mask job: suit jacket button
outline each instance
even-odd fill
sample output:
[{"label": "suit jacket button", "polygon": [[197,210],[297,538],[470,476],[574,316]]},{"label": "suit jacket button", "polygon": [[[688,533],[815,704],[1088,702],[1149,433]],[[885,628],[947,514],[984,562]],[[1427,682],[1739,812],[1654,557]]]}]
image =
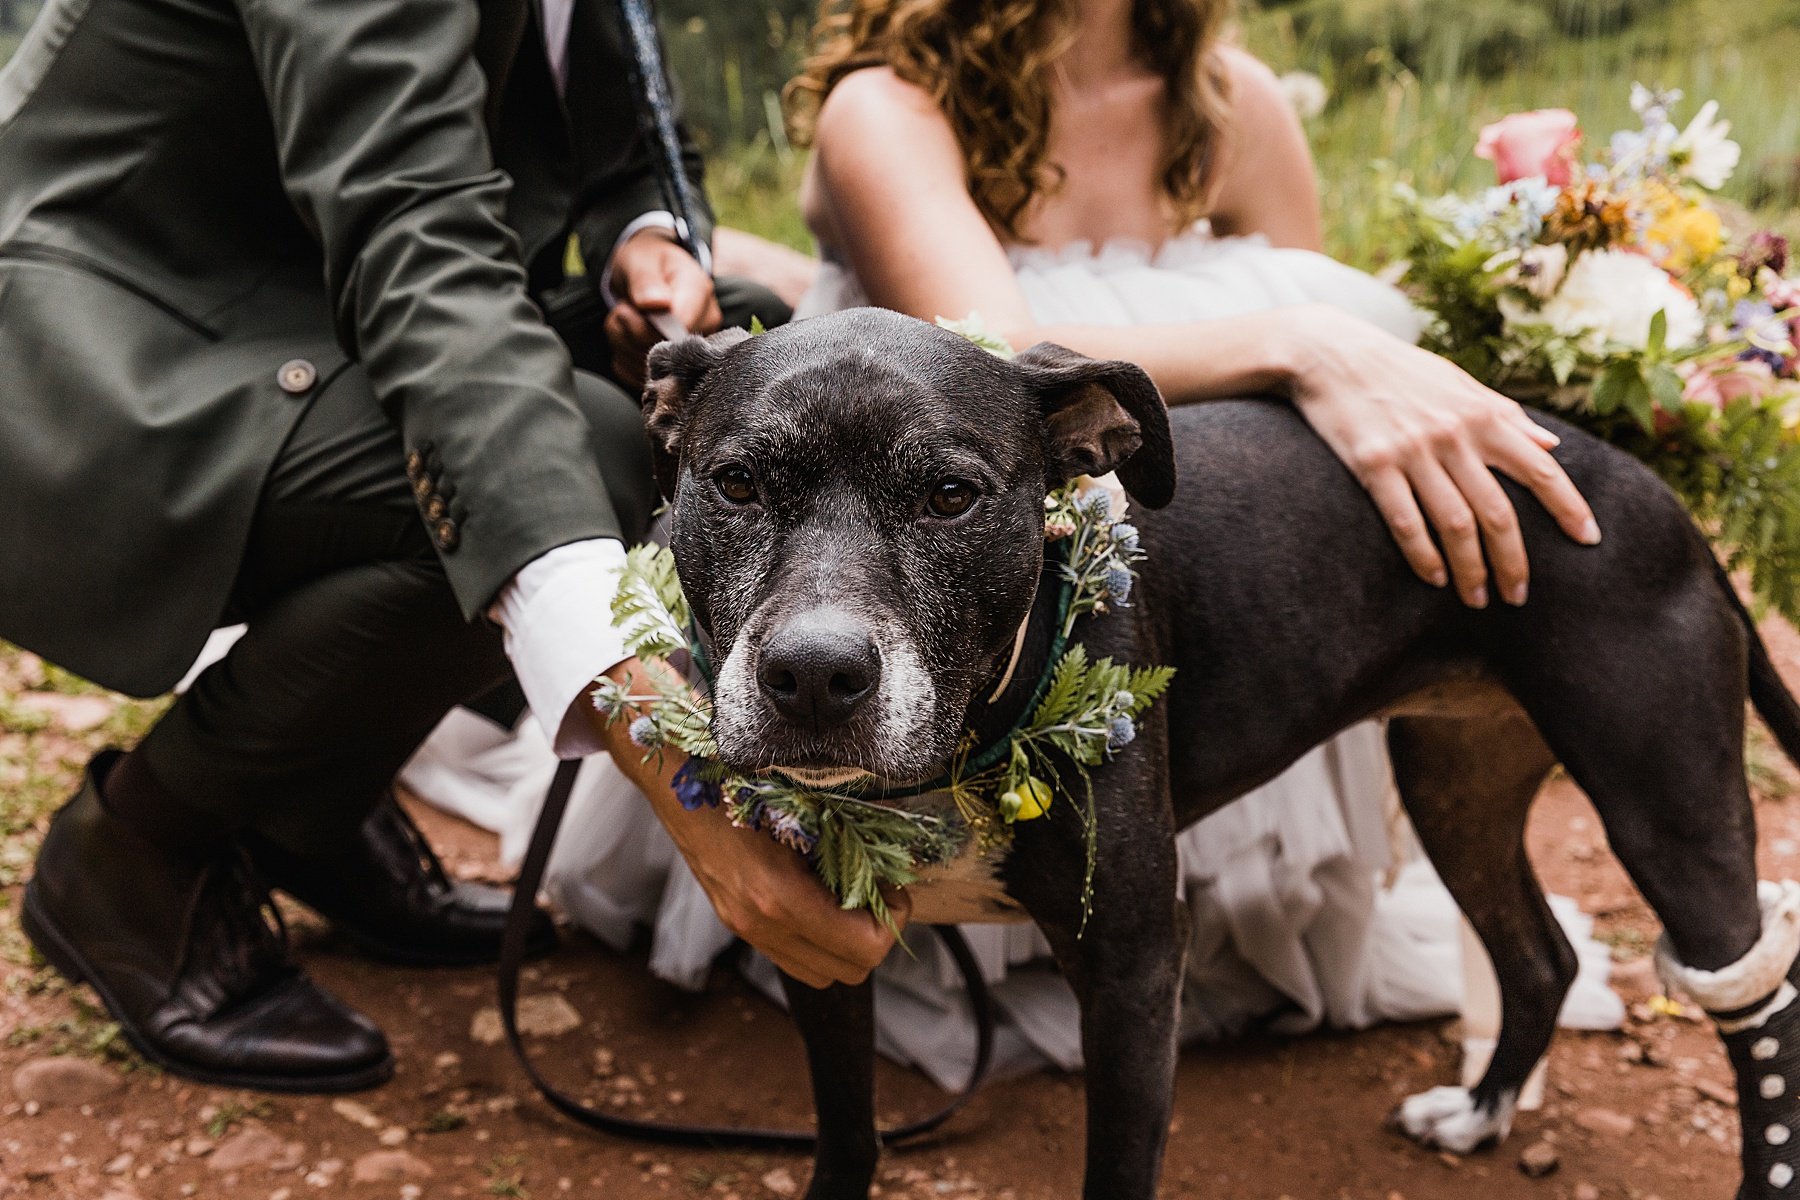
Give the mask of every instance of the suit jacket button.
[{"label": "suit jacket button", "polygon": [[409,480],[417,481],[425,472],[425,463],[423,454],[417,450],[413,450],[406,456],[406,473]]},{"label": "suit jacket button", "polygon": [[429,498],[425,505],[425,515],[434,522],[446,516],[447,511],[447,503],[442,496],[434,495]]},{"label": "suit jacket button", "polygon": [[434,485],[428,477],[418,476],[412,480],[412,490],[417,500],[422,503],[434,493]]},{"label": "suit jacket button", "polygon": [[460,535],[457,523],[453,519],[445,517],[436,521],[433,527],[433,540],[439,551],[448,552],[454,550],[459,543]]},{"label": "suit jacket button", "polygon": [[317,380],[317,371],[313,364],[303,359],[294,359],[283,365],[277,373],[278,383],[283,391],[291,395],[301,395],[311,390]]}]

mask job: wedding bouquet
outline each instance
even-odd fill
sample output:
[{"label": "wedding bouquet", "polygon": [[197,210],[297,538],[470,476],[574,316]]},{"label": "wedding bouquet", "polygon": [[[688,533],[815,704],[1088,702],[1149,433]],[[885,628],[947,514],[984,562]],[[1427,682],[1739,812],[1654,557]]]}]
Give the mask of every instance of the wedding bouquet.
[{"label": "wedding bouquet", "polygon": [[1671,115],[1681,96],[1635,85],[1631,102],[1642,126],[1613,134],[1603,151],[1588,155],[1575,114],[1559,109],[1514,114],[1482,130],[1475,154],[1495,162],[1500,183],[1479,195],[1421,196],[1408,187],[1396,189],[1403,245],[1397,279],[1428,317],[1422,343],[1501,392],[1564,417],[1644,460],[1668,482],[1719,547],[1728,567],[1746,570],[1759,600],[1800,621],[1800,315],[1800,279],[1790,277],[1787,240],[1765,229],[1734,238],[1713,198],[1737,166],[1740,150],[1710,101],[1683,127]]}]

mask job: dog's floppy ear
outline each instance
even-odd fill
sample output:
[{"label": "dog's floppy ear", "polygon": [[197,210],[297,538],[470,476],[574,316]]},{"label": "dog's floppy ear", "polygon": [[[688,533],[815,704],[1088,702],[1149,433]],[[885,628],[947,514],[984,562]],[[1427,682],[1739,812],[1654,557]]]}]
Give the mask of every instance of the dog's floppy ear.
[{"label": "dog's floppy ear", "polygon": [[1116,470],[1128,493],[1148,508],[1162,508],[1174,497],[1176,468],[1165,404],[1156,386],[1139,366],[1123,361],[1096,360],[1046,341],[1021,352],[1012,362],[1039,397],[1051,458],[1049,466],[1058,483],[1080,474],[1099,475]]},{"label": "dog's floppy ear", "polygon": [[726,352],[752,335],[741,328],[728,328],[709,336],[690,335],[659,344],[650,351],[647,362],[647,379],[641,400],[647,431],[652,447],[654,473],[662,496],[672,500],[678,480],[682,437],[689,400],[706,375],[717,365]]}]

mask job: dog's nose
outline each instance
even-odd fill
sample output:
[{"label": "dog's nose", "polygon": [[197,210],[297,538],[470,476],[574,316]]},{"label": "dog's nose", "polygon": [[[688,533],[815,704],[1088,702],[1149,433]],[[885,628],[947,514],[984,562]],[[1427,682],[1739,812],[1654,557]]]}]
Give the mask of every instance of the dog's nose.
[{"label": "dog's nose", "polygon": [[762,647],[758,677],[761,690],[779,714],[796,723],[823,730],[844,723],[874,693],[880,679],[880,657],[867,632],[837,615],[810,614],[787,621]]}]

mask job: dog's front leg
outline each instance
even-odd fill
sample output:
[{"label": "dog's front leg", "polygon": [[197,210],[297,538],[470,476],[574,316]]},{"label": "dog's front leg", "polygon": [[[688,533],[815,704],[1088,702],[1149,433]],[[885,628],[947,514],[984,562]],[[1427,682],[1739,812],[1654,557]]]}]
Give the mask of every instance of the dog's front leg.
[{"label": "dog's front leg", "polygon": [[[1100,853],[1091,912],[1084,923],[1079,899],[1085,863],[1082,832],[1067,810],[1020,831],[1010,869],[1013,890],[1044,931],[1080,1003],[1086,1084],[1087,1148],[1084,1200],[1154,1200],[1172,1108],[1177,1052],[1178,1003],[1186,936],[1176,903],[1175,848],[1166,805],[1119,806],[1101,802]],[[1160,779],[1144,790],[1159,796]]]},{"label": "dog's front leg", "polygon": [[816,989],[782,975],[781,980],[794,1018],[806,1046],[817,1119],[818,1138],[813,1174],[806,1200],[866,1200],[880,1154],[874,1111],[874,1023],[872,983]]}]

